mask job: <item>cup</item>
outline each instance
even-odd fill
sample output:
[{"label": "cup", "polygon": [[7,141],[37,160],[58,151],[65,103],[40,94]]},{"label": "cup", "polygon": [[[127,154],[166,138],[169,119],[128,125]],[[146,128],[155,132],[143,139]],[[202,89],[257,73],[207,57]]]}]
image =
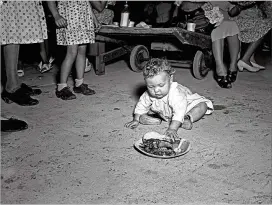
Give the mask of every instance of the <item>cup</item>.
[{"label": "cup", "polygon": [[196,24],[194,23],[187,23],[187,30],[190,31],[194,32],[195,30]]},{"label": "cup", "polygon": [[118,26],[119,26],[119,23],[117,22],[113,22],[113,25]]},{"label": "cup", "polygon": [[130,21],[128,27],[134,27],[135,23],[134,21]]}]

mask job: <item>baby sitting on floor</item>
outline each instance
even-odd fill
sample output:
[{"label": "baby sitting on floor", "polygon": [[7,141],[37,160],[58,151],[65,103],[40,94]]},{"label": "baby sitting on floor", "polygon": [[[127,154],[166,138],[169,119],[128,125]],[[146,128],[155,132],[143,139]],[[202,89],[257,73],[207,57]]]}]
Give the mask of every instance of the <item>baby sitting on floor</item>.
[{"label": "baby sitting on floor", "polygon": [[160,124],[162,120],[170,121],[169,127],[164,134],[173,139],[178,138],[177,131],[180,127],[188,130],[192,129],[193,123],[201,119],[206,114],[211,114],[213,110],[213,105],[211,101],[196,93],[193,94],[188,88],[173,81],[173,75],[175,71],[171,66],[167,60],[163,59],[153,58],[145,65],[143,72],[144,77],[147,87],[147,91],[142,94],[134,110],[134,117],[132,121],[125,124],[125,127],[135,129],[140,123],[145,125],[156,124]]}]

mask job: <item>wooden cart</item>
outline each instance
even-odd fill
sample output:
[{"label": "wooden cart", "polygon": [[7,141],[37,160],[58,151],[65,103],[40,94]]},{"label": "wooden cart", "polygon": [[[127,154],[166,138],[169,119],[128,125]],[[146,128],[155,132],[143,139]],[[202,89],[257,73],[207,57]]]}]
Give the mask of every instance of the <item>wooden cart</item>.
[{"label": "wooden cart", "polygon": [[[177,59],[173,60],[169,60],[172,65],[176,67],[188,68],[192,68],[192,71],[195,78],[199,79],[203,79],[207,74],[211,68],[212,64],[211,40],[210,36],[195,32],[191,32],[181,28],[144,28],[132,27],[134,28],[125,27],[103,26],[96,35],[96,41],[95,46],[91,46],[86,56],[95,56],[95,73],[102,76],[105,72],[105,63],[122,56],[128,54],[130,55],[129,62],[131,69],[136,72],[141,72],[146,62],[150,58],[150,54],[153,50],[185,52],[193,52],[194,56],[192,60],[186,61]],[[108,50],[106,47],[109,43],[117,45],[112,49]]]}]

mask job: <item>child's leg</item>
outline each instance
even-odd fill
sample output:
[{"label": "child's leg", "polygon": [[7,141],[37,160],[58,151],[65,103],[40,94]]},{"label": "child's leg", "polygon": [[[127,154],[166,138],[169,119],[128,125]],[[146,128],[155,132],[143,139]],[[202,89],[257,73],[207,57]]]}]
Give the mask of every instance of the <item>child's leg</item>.
[{"label": "child's leg", "polygon": [[78,48],[78,53],[77,53],[75,65],[76,69],[76,78],[79,79],[83,79],[84,75],[84,72],[86,64],[86,51],[87,45],[85,44],[83,45],[79,45]]},{"label": "child's leg", "polygon": [[187,113],[185,119],[184,117],[184,121],[181,126],[181,127],[188,130],[192,129],[193,123],[201,119],[205,114],[208,108],[206,103],[205,102],[201,102],[194,107]]},{"label": "child's leg", "polygon": [[48,41],[46,38],[43,43],[42,41],[40,44],[40,55],[43,63],[47,64],[49,63],[48,54]]},{"label": "child's leg", "polygon": [[144,125],[156,125],[161,124],[162,120],[163,119],[158,118],[160,117],[154,113],[149,112],[149,113],[141,115],[139,119],[139,122]]},{"label": "child's leg", "polygon": [[84,84],[84,73],[86,65],[86,50],[87,46],[86,44],[84,45],[79,45],[75,64],[76,68],[76,73],[75,86],[73,89],[75,93],[80,93],[84,95],[91,95],[95,94],[95,91],[89,88],[88,88],[87,84]]},{"label": "child's leg", "polygon": [[67,84],[68,77],[70,73],[74,62],[77,56],[78,50],[78,45],[68,45],[67,48],[65,59],[63,61],[61,65],[60,76],[60,84]]},{"label": "child's leg", "polygon": [[237,65],[238,57],[240,50],[240,42],[238,38],[238,35],[233,35],[235,36],[228,36],[227,38],[228,42],[228,46],[230,55],[230,61],[231,59],[230,66],[229,70],[232,72],[238,71],[237,70]]},{"label": "child's leg", "polygon": [[60,72],[60,82],[57,86],[56,96],[64,100],[71,100],[76,99],[76,97],[70,90],[67,85],[67,83],[68,77],[71,71],[71,69],[76,58],[78,50],[78,45],[69,45],[68,44],[65,58],[63,61],[61,65]]}]

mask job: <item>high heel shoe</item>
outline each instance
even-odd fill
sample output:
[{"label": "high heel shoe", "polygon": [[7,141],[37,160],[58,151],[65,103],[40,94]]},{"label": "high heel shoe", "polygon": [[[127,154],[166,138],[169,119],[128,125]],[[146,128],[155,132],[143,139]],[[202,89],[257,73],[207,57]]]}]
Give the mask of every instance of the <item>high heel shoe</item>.
[{"label": "high heel shoe", "polygon": [[239,60],[237,64],[239,71],[241,71],[242,73],[243,69],[249,70],[247,71],[251,72],[258,72],[260,69],[249,65],[244,62],[245,61]]},{"label": "high heel shoe", "polygon": [[223,88],[230,88],[232,87],[231,83],[228,79],[227,76],[217,76],[216,74],[215,79],[220,87]]},{"label": "high heel shoe", "polygon": [[251,61],[250,61],[253,66],[260,69],[261,70],[265,70],[266,68],[265,67]]},{"label": "high heel shoe", "polygon": [[261,69],[267,69],[265,67],[260,65],[256,63],[254,56],[253,54],[250,59],[250,63],[255,67]]},{"label": "high heel shoe", "polygon": [[236,71],[228,71],[227,78],[227,80],[231,83],[235,82],[236,81],[238,72]]}]

